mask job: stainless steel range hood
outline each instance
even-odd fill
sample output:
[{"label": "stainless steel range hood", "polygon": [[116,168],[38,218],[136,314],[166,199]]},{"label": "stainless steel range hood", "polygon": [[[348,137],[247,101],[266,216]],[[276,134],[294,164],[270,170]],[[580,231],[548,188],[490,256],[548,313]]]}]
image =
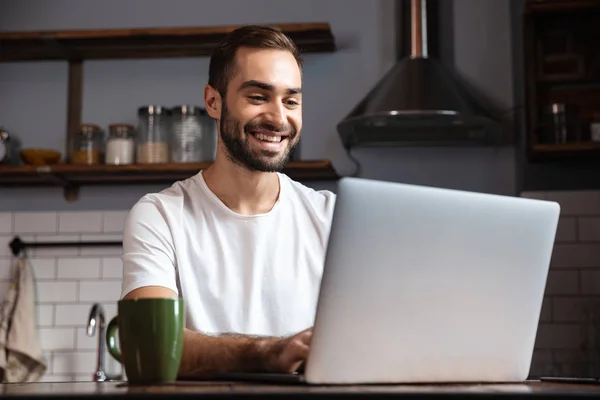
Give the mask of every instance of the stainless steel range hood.
[{"label": "stainless steel range hood", "polygon": [[502,139],[502,130],[500,122],[477,100],[470,93],[454,71],[437,60],[428,57],[427,26],[427,0],[411,0],[411,55],[400,60],[391,69],[337,127],[339,133],[345,147],[398,146],[476,146],[497,145]]}]

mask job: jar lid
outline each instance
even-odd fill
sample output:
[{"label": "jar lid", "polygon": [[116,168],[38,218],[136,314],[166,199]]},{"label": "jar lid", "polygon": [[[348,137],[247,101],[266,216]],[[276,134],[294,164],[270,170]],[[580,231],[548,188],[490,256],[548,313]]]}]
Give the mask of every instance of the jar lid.
[{"label": "jar lid", "polygon": [[102,134],[102,131],[99,125],[95,124],[87,123],[81,123],[77,132],[78,135],[86,139],[91,139]]},{"label": "jar lid", "polygon": [[130,124],[122,123],[112,123],[114,124],[109,124],[109,130],[130,130],[134,130],[134,126]]},{"label": "jar lid", "polygon": [[159,115],[170,115],[171,113],[170,109],[166,107],[158,105],[146,105],[148,106],[143,106],[138,108],[138,116]]},{"label": "jar lid", "polygon": [[95,124],[87,123],[82,123],[79,125],[79,129],[82,131],[98,131],[101,129],[99,125]]},{"label": "jar lid", "polygon": [[172,108],[173,113],[179,115],[205,115],[206,113],[205,109],[198,106],[185,104],[183,105],[179,105]]},{"label": "jar lid", "polygon": [[135,129],[133,125],[122,123],[114,123],[109,125],[109,131],[111,136],[117,136],[122,137],[133,136],[134,131]]}]

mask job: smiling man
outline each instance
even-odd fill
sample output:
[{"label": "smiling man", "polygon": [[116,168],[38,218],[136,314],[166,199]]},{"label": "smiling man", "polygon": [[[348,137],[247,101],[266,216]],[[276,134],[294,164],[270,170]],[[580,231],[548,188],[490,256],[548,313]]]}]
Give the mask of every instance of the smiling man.
[{"label": "smiling man", "polygon": [[182,297],[186,303],[186,327],[183,358],[179,372],[181,377],[199,377],[216,372],[290,372],[296,370],[307,356],[335,200],[335,195],[328,191],[316,191],[292,180],[281,172],[299,140],[302,128],[302,64],[298,50],[290,39],[278,30],[259,26],[246,26],[230,33],[217,47],[210,60],[209,80],[204,92],[205,107],[209,115],[217,121],[219,136],[216,160],[209,168],[160,192],[146,195],[135,204],[126,221],[123,243],[123,298],[162,297]]}]

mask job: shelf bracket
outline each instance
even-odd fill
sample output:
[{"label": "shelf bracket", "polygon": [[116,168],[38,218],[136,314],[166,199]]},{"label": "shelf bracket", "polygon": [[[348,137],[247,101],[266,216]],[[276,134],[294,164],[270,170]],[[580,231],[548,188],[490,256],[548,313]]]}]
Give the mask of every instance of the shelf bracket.
[{"label": "shelf bracket", "polygon": [[70,157],[72,146],[72,140],[81,122],[82,106],[83,68],[83,64],[82,60],[70,60],[68,70],[68,93],[67,116],[66,152],[64,158],[66,162],[70,162]]},{"label": "shelf bracket", "polygon": [[71,203],[75,202],[78,198],[79,197],[80,187],[76,185],[70,184],[66,184],[63,188],[63,195],[66,201],[70,203]]}]

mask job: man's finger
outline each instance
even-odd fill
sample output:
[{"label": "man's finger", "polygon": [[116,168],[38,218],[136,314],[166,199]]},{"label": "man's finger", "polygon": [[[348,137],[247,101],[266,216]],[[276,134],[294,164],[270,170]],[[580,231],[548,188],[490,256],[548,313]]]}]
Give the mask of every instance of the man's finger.
[{"label": "man's finger", "polygon": [[311,341],[312,337],[312,329],[309,331],[305,331],[298,335],[298,337],[304,344],[309,345]]},{"label": "man's finger", "polygon": [[299,338],[290,342],[286,350],[285,358],[290,362],[294,362],[299,360],[303,360],[308,356],[309,346],[301,341]]},{"label": "man's finger", "polygon": [[288,347],[284,356],[284,361],[286,368],[288,372],[292,372],[296,371],[299,367],[306,359],[308,355],[309,346],[306,345],[300,342],[292,342]]}]

